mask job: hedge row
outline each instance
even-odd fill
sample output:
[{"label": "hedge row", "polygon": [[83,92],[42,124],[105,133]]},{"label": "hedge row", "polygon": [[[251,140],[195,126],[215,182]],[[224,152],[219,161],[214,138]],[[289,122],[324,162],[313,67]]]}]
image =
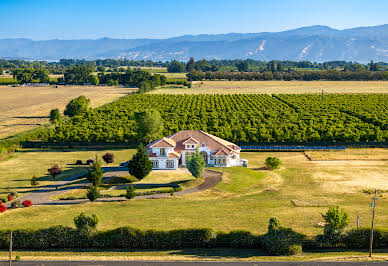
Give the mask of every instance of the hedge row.
[{"label": "hedge row", "polygon": [[[38,250],[52,248],[116,248],[139,249],[176,249],[189,248],[220,247],[264,249],[270,254],[275,255],[291,255],[299,253],[304,249],[309,249],[328,248],[315,240],[308,239],[303,235],[295,232],[291,229],[282,227],[262,235],[255,235],[247,231],[234,231],[227,233],[216,233],[212,230],[208,229],[183,229],[167,231],[147,230],[141,230],[129,227],[121,227],[113,230],[92,232],[80,231],[70,227],[60,226],[56,226],[45,229],[35,230],[19,230],[13,231],[13,248],[20,249]],[[343,246],[349,248],[369,248],[370,229],[364,228],[351,230],[345,233],[343,237]],[[382,229],[376,229],[374,232],[374,248],[388,248],[388,230]],[[0,231],[0,249],[4,249],[8,248],[9,242],[9,231]]]}]

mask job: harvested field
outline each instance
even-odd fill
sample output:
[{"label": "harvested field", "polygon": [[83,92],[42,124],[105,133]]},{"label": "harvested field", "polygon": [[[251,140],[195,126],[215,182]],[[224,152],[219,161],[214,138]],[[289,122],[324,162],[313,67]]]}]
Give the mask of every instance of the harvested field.
[{"label": "harvested field", "polygon": [[194,81],[191,88],[174,88],[166,87],[155,91],[149,92],[155,94],[231,94],[237,93],[244,94],[290,94],[321,93],[323,89],[325,93],[388,93],[388,81],[228,81]]},{"label": "harvested field", "polygon": [[69,101],[74,98],[83,95],[91,99],[91,106],[96,107],[106,103],[110,102],[128,94],[132,90],[127,88],[110,87],[74,86],[44,87],[20,87],[0,86],[0,138],[2,138],[16,134],[20,132],[28,130],[48,122],[48,116],[51,109],[58,108],[62,112]]},{"label": "harvested field", "polygon": [[372,160],[370,161],[377,160],[388,160],[388,148],[355,148],[351,149],[348,149],[340,151],[307,151],[305,152],[311,160],[316,161],[329,161],[334,160],[332,161],[341,160]]}]

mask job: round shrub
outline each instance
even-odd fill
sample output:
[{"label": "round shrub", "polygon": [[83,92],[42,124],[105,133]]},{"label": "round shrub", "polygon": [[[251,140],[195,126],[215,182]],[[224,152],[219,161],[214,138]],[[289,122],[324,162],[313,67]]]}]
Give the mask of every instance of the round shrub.
[{"label": "round shrub", "polygon": [[24,207],[28,207],[32,206],[32,202],[29,200],[25,200],[25,202],[24,200],[22,204],[23,206]]},{"label": "round shrub", "polygon": [[92,159],[88,159],[86,162],[87,165],[93,164],[95,161]]},{"label": "round shrub", "polygon": [[0,213],[2,213],[6,211],[7,209],[7,207],[1,203],[0,204]]},{"label": "round shrub", "polygon": [[270,168],[272,169],[276,169],[280,167],[281,163],[281,160],[279,158],[275,157],[267,157],[265,161],[265,165]]},{"label": "round shrub", "polygon": [[76,165],[82,165],[82,163],[83,165],[82,160],[77,160],[76,163]]},{"label": "round shrub", "polygon": [[10,193],[7,197],[8,202],[9,201],[12,201],[14,198]]},{"label": "round shrub", "polygon": [[2,203],[6,203],[7,201],[7,199],[5,198],[0,198],[0,205]]}]

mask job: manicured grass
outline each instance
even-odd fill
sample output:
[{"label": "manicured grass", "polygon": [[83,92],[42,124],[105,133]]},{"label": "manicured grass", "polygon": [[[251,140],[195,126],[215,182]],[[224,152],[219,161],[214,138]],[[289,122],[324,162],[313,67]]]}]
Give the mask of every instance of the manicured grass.
[{"label": "manicured grass", "polygon": [[76,160],[81,160],[85,163],[87,159],[94,159],[97,155],[101,160],[101,156],[107,152],[112,152],[115,156],[115,162],[109,166],[118,166],[120,162],[127,161],[135,152],[135,150],[106,150],[102,151],[96,150],[51,150],[23,149],[18,151],[10,158],[0,161],[0,194],[5,193],[9,190],[14,190],[20,193],[25,193],[30,191],[36,189],[30,185],[30,180],[34,174],[37,178],[40,186],[44,186],[55,182],[48,174],[47,169],[53,165],[58,164],[64,172],[55,179],[60,180],[73,176],[78,173],[87,171],[88,166],[84,165],[81,166],[75,165]]},{"label": "manicured grass", "polygon": [[[360,226],[370,226],[371,213],[370,204],[371,196],[362,190],[379,188],[383,190],[388,189],[388,161],[309,161],[302,152],[243,152],[240,157],[248,159],[248,166],[259,170],[240,168],[223,168],[224,181],[213,189],[184,196],[177,196],[160,199],[145,199],[122,202],[93,203],[59,206],[36,206],[24,209],[10,210],[0,215],[0,229],[33,228],[43,228],[55,225],[64,225],[73,226],[73,218],[81,212],[96,213],[102,218],[98,229],[110,229],[122,226],[131,226],[142,229],[161,229],[165,230],[196,227],[211,228],[217,231],[228,231],[240,229],[252,231],[254,233],[266,233],[269,217],[277,216],[283,225],[310,236],[322,233],[324,229],[317,224],[322,221],[321,213],[325,212],[330,205],[338,205],[346,210],[350,216],[350,228],[356,226],[357,212],[360,216]],[[376,208],[376,227],[388,227],[388,193],[381,193]],[[282,160],[282,167],[274,171],[264,169],[264,161],[267,156],[276,156]],[[36,164],[41,160],[39,156],[48,156],[35,152],[35,161],[30,161],[29,165]],[[125,157],[130,151],[123,150],[120,156]],[[73,154],[72,160],[79,155]]]},{"label": "manicured grass", "polygon": [[[239,193],[243,194],[253,190],[259,186],[259,182],[265,177],[265,173],[261,172],[255,171],[251,169],[243,167],[234,167],[230,168],[222,168],[221,171],[223,175],[223,181],[214,188],[226,192],[232,192]],[[219,170],[219,168],[213,168],[213,170]]]},{"label": "manicured grass", "polygon": [[192,88],[184,88],[180,89],[174,88],[163,88],[150,92],[152,94],[237,94],[285,94],[322,93],[322,89],[326,93],[388,93],[388,81],[232,81],[222,80],[220,81],[194,81],[192,84]]},{"label": "manicured grass", "polygon": [[[260,249],[246,249],[224,248],[205,248],[203,249],[162,250],[135,250],[123,249],[101,250],[97,249],[63,250],[23,251],[25,250],[18,250],[13,252],[13,258],[19,256],[21,260],[115,260],[129,260],[174,261],[204,261],[211,260],[234,261],[386,261],[388,258],[388,250],[384,249],[374,250],[374,256],[369,260],[367,250],[343,250],[339,249],[325,250],[318,252],[305,252],[301,255],[289,256],[270,256]],[[8,260],[8,251],[0,251],[0,260]]]}]

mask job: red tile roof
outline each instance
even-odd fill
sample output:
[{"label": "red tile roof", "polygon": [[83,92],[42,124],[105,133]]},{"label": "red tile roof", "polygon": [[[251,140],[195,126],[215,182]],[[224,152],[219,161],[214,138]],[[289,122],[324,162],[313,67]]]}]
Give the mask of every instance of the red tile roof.
[{"label": "red tile roof", "polygon": [[162,139],[157,140],[147,146],[147,148],[155,147],[159,147],[160,144],[154,145],[163,140],[170,144],[175,143],[174,147],[175,151],[179,152],[185,149],[185,145],[186,141],[197,141],[197,143],[205,143],[208,148],[212,151],[218,151],[222,149],[224,153],[231,154],[232,152],[239,153],[241,149],[235,144],[200,130],[183,130],[173,134],[169,136]]}]

